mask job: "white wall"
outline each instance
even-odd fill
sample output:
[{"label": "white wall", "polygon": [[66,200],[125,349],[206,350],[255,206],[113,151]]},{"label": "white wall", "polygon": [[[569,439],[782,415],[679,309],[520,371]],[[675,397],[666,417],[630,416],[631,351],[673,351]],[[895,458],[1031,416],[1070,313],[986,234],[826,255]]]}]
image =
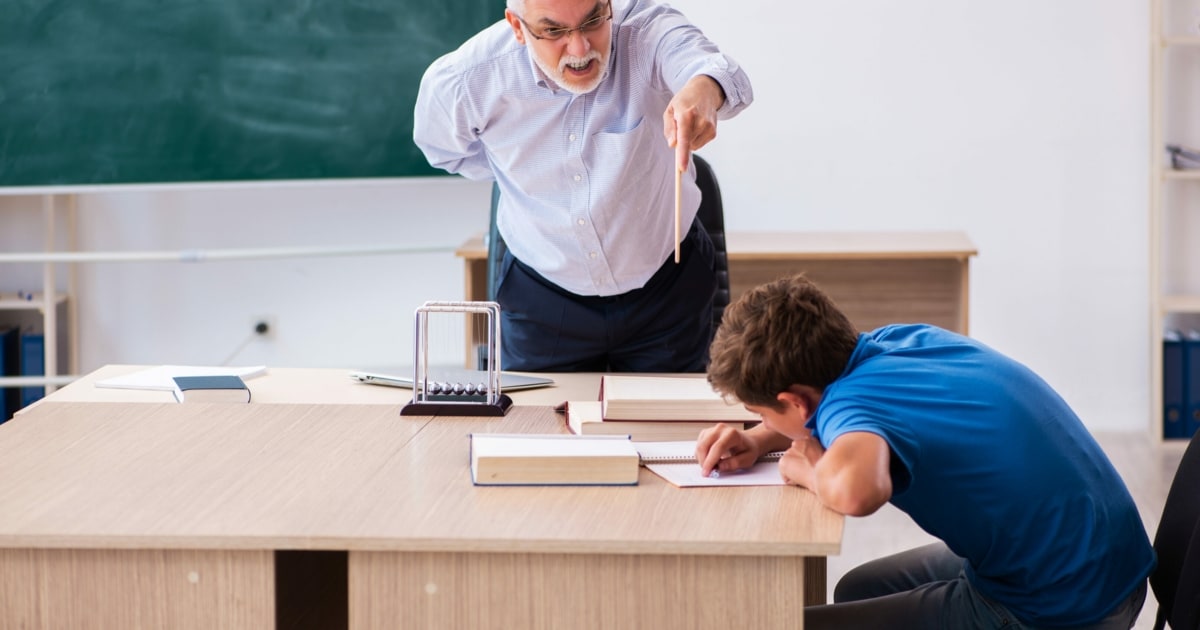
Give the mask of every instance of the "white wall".
[{"label": "white wall", "polygon": [[[971,272],[971,334],[1028,364],[1059,389],[1092,428],[1144,430],[1148,408],[1148,5],[1120,0],[1016,0],[1003,4],[943,0],[824,2],[681,0],[674,2],[748,70],[758,101],[740,117],[720,126],[718,139],[703,151],[720,175],[731,230],[966,230],[980,251]],[[109,363],[222,363],[247,337],[253,316],[269,313],[278,319],[275,339],[251,343],[231,359],[236,364],[365,366],[404,363],[410,355],[412,310],[425,299],[461,299],[461,264],[449,250],[486,225],[488,187],[448,177],[362,186],[317,186],[87,195],[81,203],[84,248],[103,250],[366,244],[445,245],[443,254],[192,264],[103,263],[81,270],[83,370]],[[0,197],[0,246],[15,251],[40,247],[38,200]],[[0,290],[24,289],[41,278],[36,269],[0,269]]]},{"label": "white wall", "polygon": [[[334,183],[86,194],[79,196],[80,249],[103,252],[202,250],[217,253],[234,249],[382,246],[440,249],[431,253],[197,262],[103,262],[79,266],[81,369],[84,373],[108,363],[263,364],[279,366],[332,366],[366,368],[412,364],[413,310],[426,300],[460,300],[464,297],[462,263],[452,252],[469,236],[487,227],[490,185],[443,177],[348,184]],[[42,212],[40,198],[0,198],[0,245],[7,251],[30,251],[41,247]],[[0,291],[40,289],[40,267],[5,265],[0,276]],[[275,321],[275,333],[266,341],[251,335],[254,320],[266,315]],[[461,358],[461,341],[455,340],[437,356]],[[17,239],[10,226],[35,237]]]}]

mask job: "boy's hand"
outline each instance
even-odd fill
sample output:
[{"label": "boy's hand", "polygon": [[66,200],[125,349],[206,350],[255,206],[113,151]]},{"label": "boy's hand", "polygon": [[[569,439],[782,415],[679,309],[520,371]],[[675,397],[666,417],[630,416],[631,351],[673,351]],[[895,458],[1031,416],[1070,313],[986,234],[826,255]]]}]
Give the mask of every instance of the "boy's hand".
[{"label": "boy's hand", "polygon": [[815,484],[815,467],[825,450],[817,439],[807,436],[792,442],[792,446],[786,451],[779,464],[780,473],[786,483],[803,487],[813,489]]},{"label": "boy's hand", "polygon": [[722,423],[701,432],[697,439],[695,456],[700,465],[703,476],[708,476],[713,470],[724,472],[748,468],[754,465],[760,455],[759,448],[756,440],[745,432]]}]

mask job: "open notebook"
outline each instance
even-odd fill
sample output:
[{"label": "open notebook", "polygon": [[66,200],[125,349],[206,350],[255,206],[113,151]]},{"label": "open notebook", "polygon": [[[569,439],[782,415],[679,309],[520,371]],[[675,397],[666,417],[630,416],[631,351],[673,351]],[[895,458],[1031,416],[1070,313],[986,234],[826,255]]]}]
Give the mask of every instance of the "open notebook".
[{"label": "open notebook", "polygon": [[[487,376],[485,371],[448,368],[430,368],[429,377],[432,382],[467,385],[474,384],[478,387],[486,388]],[[350,377],[362,383],[412,389],[412,371],[397,370],[389,373],[362,371],[351,372]],[[501,372],[501,391],[508,392],[550,386],[554,384],[554,379]]]}]

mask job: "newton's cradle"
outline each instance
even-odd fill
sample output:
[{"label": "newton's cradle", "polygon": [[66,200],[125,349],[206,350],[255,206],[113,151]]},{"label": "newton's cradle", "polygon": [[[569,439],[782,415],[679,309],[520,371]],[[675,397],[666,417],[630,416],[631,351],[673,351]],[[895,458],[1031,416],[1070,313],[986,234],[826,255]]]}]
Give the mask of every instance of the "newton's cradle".
[{"label": "newton's cradle", "polygon": [[[401,409],[401,415],[494,416],[504,416],[512,404],[511,398],[501,392],[500,367],[500,307],[496,302],[474,301],[428,301],[415,310],[413,399]],[[486,315],[487,320],[485,381],[478,383],[444,382],[429,380],[429,316],[436,313],[474,314]]]}]

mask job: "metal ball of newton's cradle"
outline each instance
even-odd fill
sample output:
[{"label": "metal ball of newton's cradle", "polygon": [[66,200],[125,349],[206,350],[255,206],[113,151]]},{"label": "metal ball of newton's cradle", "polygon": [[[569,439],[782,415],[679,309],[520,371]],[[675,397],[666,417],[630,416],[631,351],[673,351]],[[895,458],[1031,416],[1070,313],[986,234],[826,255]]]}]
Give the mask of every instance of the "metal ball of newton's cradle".
[{"label": "metal ball of newton's cradle", "polygon": [[[401,409],[401,415],[466,416],[503,416],[512,405],[511,398],[502,393],[500,385],[500,336],[499,305],[494,302],[427,302],[416,310],[414,359],[413,400]],[[486,314],[488,323],[486,383],[440,382],[428,380],[429,351],[428,344],[428,317],[432,313]]]}]

